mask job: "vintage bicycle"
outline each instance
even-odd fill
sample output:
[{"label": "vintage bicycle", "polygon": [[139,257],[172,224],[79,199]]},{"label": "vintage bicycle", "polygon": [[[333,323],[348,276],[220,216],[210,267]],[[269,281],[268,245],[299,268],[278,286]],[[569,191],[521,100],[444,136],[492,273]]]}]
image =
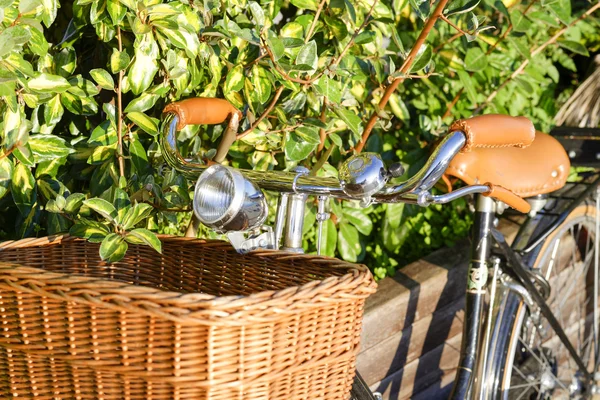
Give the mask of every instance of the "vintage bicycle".
[{"label": "vintage bicycle", "polygon": [[[177,150],[177,131],[189,124],[229,123],[214,160],[221,163],[233,141],[241,114],[225,100],[198,98],[171,104],[165,110],[162,147],[166,161],[179,172],[197,181],[193,210],[201,222],[221,232],[228,232],[232,244],[240,251],[269,248],[301,252],[304,209],[308,196],[318,197],[318,225],[328,217],[324,206],[329,197],[380,203],[404,202],[424,206],[447,203],[463,196],[474,196],[475,213],[470,264],[468,269],[464,327],[461,356],[451,397],[455,399],[471,398],[500,399],[587,397],[596,393],[600,358],[598,294],[598,173],[588,169],[569,184],[570,160],[562,145],[553,137],[536,131],[528,118],[497,115],[483,115],[454,123],[421,170],[404,182],[392,184],[388,181],[403,174],[401,166],[393,163],[388,169],[377,154],[365,153],[352,156],[339,168],[339,179],[309,177],[307,170],[299,168],[292,172],[270,171],[241,171],[219,165],[207,166],[186,161]],[[511,213],[510,219],[525,214],[518,222],[521,228],[510,245],[496,228],[497,214]],[[266,207],[261,189],[280,193],[274,230],[264,229]],[[446,194],[434,195],[430,190],[445,175],[462,181],[465,185]],[[373,395],[357,373],[352,392],[353,399],[372,399]],[[506,205],[517,211],[505,212]]]},{"label": "vintage bicycle", "polygon": [[[317,203],[318,251],[329,198],[373,203],[405,202],[425,207],[472,195],[475,213],[467,280],[461,355],[451,397],[457,399],[587,398],[596,394],[600,359],[598,292],[599,174],[595,169],[583,169],[567,183],[571,168],[570,155],[589,163],[590,155],[572,133],[563,134],[562,143],[577,143],[567,153],[557,138],[538,132],[527,118],[485,114],[453,123],[420,172],[402,182],[402,164],[385,165],[378,154],[355,154],[339,166],[339,179],[311,176],[306,169],[267,172],[239,170],[222,165],[243,115],[224,99],[194,98],[167,105],[160,134],[162,155],[170,166],[196,183],[193,209],[200,223],[226,235],[230,242],[162,236],[162,255],[147,246],[132,245],[122,261],[110,264],[100,259],[97,244],[64,235],[0,243],[0,396],[22,398],[259,400],[377,398],[354,369],[364,300],[375,288],[367,267],[302,252],[305,205],[311,196]],[[228,123],[213,159],[203,163],[184,158],[178,149],[178,131],[190,124],[223,124]],[[511,243],[495,228],[499,214],[521,226]],[[279,196],[274,227],[265,226],[268,210],[264,190]],[[458,179],[465,185],[441,195],[431,190],[439,179]]]}]

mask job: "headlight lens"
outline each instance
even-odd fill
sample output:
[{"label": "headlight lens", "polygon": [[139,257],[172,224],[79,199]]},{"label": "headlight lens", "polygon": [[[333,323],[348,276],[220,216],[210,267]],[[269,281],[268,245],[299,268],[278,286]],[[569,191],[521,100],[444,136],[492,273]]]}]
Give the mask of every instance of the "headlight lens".
[{"label": "headlight lens", "polygon": [[253,229],[261,225],[267,217],[268,210],[264,194],[251,182],[244,177],[239,171],[219,165],[212,165],[200,176],[196,185],[194,199],[194,211],[199,220],[204,224],[219,231],[243,231]]}]

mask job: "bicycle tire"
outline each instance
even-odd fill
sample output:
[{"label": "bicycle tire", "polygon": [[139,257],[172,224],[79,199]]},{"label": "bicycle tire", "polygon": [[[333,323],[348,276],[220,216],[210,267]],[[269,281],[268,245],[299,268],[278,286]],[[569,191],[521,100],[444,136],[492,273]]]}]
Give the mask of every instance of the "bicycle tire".
[{"label": "bicycle tire", "polygon": [[[528,308],[520,297],[511,291],[507,291],[504,297],[500,301],[500,310],[494,327],[496,331],[494,348],[490,348],[489,367],[486,379],[488,386],[486,392],[489,399],[498,399],[529,398],[526,391],[524,398],[519,386],[519,395],[513,395],[517,387],[514,383],[515,363],[521,352],[518,348],[526,319],[528,315]],[[583,228],[587,229],[588,239],[592,233],[594,244],[596,239],[594,230],[596,213],[595,207],[583,204],[574,209],[565,220],[545,241],[537,253],[525,261],[535,269],[543,273],[549,256],[560,244],[555,244],[568,232],[575,232],[574,227],[579,226],[578,236],[573,243],[577,246]],[[531,351],[530,358],[537,361],[544,359],[551,360],[550,354],[545,354],[547,348],[541,345],[539,349],[526,349]],[[541,396],[543,387],[531,388],[537,394],[534,398],[545,398],[549,396]],[[587,278],[590,271],[589,266],[586,273],[585,263],[580,267]],[[554,384],[565,383],[553,376]],[[539,371],[543,374],[538,381],[542,381],[547,371]],[[583,323],[585,328],[588,319],[584,318]],[[559,375],[557,364],[557,370],[554,374]],[[576,250],[575,255],[581,252]],[[556,289],[551,286],[552,292]],[[571,297],[575,297],[571,291]],[[593,256],[591,261],[593,266]],[[589,314],[584,315],[589,318]],[[561,346],[560,341],[557,346]],[[587,281],[583,284],[588,285]],[[580,324],[581,320],[576,321]],[[526,386],[523,390],[527,390]]]}]

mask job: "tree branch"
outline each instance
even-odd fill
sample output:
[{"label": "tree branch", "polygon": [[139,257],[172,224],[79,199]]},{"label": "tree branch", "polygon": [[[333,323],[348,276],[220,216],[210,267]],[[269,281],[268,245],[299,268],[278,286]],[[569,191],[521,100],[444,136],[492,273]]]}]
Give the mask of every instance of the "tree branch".
[{"label": "tree branch", "polygon": [[[426,22],[423,29],[399,71],[405,74],[409,71],[421,46],[422,46],[435,23],[440,17],[448,1],[449,0],[440,0],[433,13]],[[356,152],[360,152],[364,146],[375,124],[380,117],[376,110],[371,116],[366,126],[361,139],[355,148]],[[378,105],[379,109],[383,110],[388,103],[389,99],[400,83],[404,81],[405,77],[395,78],[386,89]]]},{"label": "tree branch", "polygon": [[272,111],[276,104],[284,89],[281,85],[276,91],[271,101],[268,106],[263,113],[248,129],[237,136],[236,139],[237,140],[241,139],[253,131],[268,114]]},{"label": "tree branch", "polygon": [[597,3],[580,16],[554,34],[550,39],[538,47],[532,50],[530,58],[523,61],[515,71],[490,94],[487,98],[475,111],[475,114],[479,112],[493,100],[501,89],[502,89],[509,83],[524,71],[529,64],[531,59],[544,50],[548,46],[556,42],[558,38],[562,36],[568,29],[580,21],[586,18],[600,7],[600,2]]},{"label": "tree branch", "polygon": [[[325,141],[327,134],[326,130],[324,128],[320,128],[319,135],[320,133],[320,143],[317,149],[317,154],[321,153],[324,147]],[[321,112],[320,119],[321,122],[325,123],[326,119],[327,103],[327,97],[324,96],[323,101]]]},{"label": "tree branch", "polygon": [[305,44],[309,41],[311,36],[312,36],[320,15],[327,0],[322,0],[319,5],[317,10],[316,11],[314,18],[308,31],[305,38],[304,42]]},{"label": "tree branch", "polygon": [[[123,122],[122,99],[122,95],[121,86],[124,74],[122,69],[119,73],[118,79],[119,79],[116,90],[117,98],[117,153],[119,168],[119,172],[121,177],[125,177],[125,170],[123,150]],[[121,31],[120,26],[117,26],[117,36],[118,46],[119,52],[122,52],[122,44]]]}]

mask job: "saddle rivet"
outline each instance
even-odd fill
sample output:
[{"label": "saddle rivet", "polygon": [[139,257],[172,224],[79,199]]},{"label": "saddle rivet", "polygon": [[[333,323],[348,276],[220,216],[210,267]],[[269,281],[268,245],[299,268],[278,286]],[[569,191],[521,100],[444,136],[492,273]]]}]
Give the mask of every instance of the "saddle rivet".
[{"label": "saddle rivet", "polygon": [[555,178],[558,176],[558,173],[555,169],[554,171],[552,171],[551,175],[554,179]]}]

